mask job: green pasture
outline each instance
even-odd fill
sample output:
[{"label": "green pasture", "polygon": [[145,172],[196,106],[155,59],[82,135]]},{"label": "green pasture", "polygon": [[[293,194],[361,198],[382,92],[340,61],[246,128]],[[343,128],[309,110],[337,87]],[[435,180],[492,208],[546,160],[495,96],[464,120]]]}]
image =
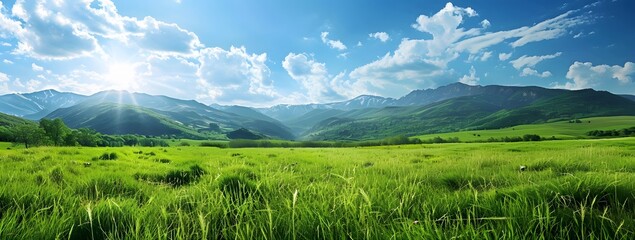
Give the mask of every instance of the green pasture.
[{"label": "green pasture", "polygon": [[458,137],[461,142],[485,142],[490,138],[494,138],[498,139],[506,137],[521,137],[526,134],[536,134],[544,138],[549,138],[554,137],[558,139],[572,139],[589,138],[588,132],[594,130],[618,130],[626,128],[635,127],[635,116],[621,116],[617,117],[598,117],[579,119],[581,123],[570,123],[567,121],[562,121],[540,124],[521,125],[507,128],[490,130],[478,130],[433,134],[414,136],[422,140],[427,140],[436,137],[440,137],[444,139]]},{"label": "green pasture", "polygon": [[[222,149],[210,147],[184,146],[144,148],[131,147],[105,148],[60,147],[14,148],[9,144],[0,144],[0,239],[632,239],[635,233],[635,138],[630,138],[548,141],[539,142],[434,144],[355,148],[266,148]],[[599,118],[592,118],[589,125],[601,122]],[[597,129],[599,125],[586,128]]]}]

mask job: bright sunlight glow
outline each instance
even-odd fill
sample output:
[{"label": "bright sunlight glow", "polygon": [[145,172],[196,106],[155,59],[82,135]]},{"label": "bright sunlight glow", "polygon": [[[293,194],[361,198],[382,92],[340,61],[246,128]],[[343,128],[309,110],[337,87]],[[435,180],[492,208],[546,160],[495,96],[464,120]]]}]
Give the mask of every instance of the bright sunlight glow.
[{"label": "bright sunlight glow", "polygon": [[109,66],[108,71],[104,79],[111,84],[111,88],[115,90],[132,90],[136,85],[136,73],[135,66],[131,64],[120,63],[116,63]]}]

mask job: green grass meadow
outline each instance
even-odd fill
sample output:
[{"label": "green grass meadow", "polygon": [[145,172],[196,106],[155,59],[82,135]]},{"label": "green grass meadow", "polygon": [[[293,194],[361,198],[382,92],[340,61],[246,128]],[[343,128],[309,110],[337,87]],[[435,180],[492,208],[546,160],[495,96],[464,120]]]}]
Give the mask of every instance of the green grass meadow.
[{"label": "green grass meadow", "polygon": [[454,137],[458,137],[461,142],[485,142],[489,138],[494,138],[499,139],[505,137],[521,137],[526,134],[536,134],[546,138],[554,137],[558,139],[574,139],[589,138],[587,132],[595,130],[618,130],[635,126],[635,116],[620,116],[618,117],[597,117],[580,119],[581,123],[570,123],[567,121],[562,121],[540,124],[536,124],[522,125],[500,129],[490,130],[478,130],[433,134],[421,135],[415,137],[423,140],[427,140],[435,137],[439,137],[446,139]]},{"label": "green grass meadow", "polygon": [[[25,149],[0,143],[0,239],[632,239],[635,234],[635,138],[546,141],[538,142],[433,144],[354,148],[307,148],[227,149],[192,147],[139,148],[133,147],[105,148],[45,147]],[[521,165],[526,166],[525,172],[518,169]]]}]

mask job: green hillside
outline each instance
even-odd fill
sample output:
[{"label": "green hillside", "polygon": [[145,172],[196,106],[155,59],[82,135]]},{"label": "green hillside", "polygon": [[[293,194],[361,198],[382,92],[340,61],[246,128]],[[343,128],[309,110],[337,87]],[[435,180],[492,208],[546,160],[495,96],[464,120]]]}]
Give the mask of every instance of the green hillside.
[{"label": "green hillside", "polygon": [[476,128],[482,128],[489,129],[513,126],[512,125],[538,123],[559,120],[585,117],[606,116],[635,115],[635,106],[634,102],[608,92],[586,89],[577,91],[569,91],[555,97],[537,101],[529,106],[513,109],[500,111],[485,118],[476,121],[472,126]]},{"label": "green hillside", "polygon": [[617,116],[615,117],[596,117],[579,119],[581,123],[570,123],[568,120],[549,123],[539,124],[520,125],[501,129],[465,131],[446,133],[419,135],[414,137],[424,140],[427,140],[436,137],[440,137],[445,139],[457,137],[460,141],[471,142],[485,141],[489,138],[520,137],[526,134],[536,134],[546,138],[554,137],[558,139],[571,139],[588,138],[587,133],[594,130],[617,130],[626,128],[635,127],[635,116]]},{"label": "green hillside", "polygon": [[304,135],[302,139],[311,140],[361,140],[378,139],[398,135],[417,135],[479,129],[496,129],[525,124],[541,123],[578,118],[602,116],[635,116],[635,102],[608,92],[587,89],[576,91],[562,91],[559,95],[544,94],[540,99],[529,95],[516,93],[499,96],[492,94],[485,94],[455,98],[420,107],[388,107],[380,109],[365,109],[355,110],[336,115],[317,124]]},{"label": "green hillside", "polygon": [[0,127],[9,127],[14,126],[20,124],[29,123],[33,123],[33,122],[22,118],[6,114],[2,113],[0,113]]},{"label": "green hillside", "polygon": [[156,136],[165,135],[175,135],[180,137],[197,138],[205,138],[205,135],[201,134],[150,109],[129,105],[109,103],[101,103],[96,105],[85,106],[81,104],[68,108],[59,109],[47,116],[48,119],[61,118],[70,128],[89,128],[105,134],[135,134]]},{"label": "green hillside", "polygon": [[15,126],[23,124],[34,124],[36,123],[22,118],[2,113],[0,113],[0,141],[13,141],[14,135],[12,134],[12,130]]}]

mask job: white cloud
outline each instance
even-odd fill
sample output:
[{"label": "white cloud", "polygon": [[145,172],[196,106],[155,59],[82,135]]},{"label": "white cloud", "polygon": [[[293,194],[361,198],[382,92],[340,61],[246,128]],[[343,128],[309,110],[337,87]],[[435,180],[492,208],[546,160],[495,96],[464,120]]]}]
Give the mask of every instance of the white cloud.
[{"label": "white cloud", "polygon": [[43,71],[44,69],[44,68],[34,63],[33,62],[31,66],[33,71]]},{"label": "white cloud", "polygon": [[558,57],[562,54],[561,52],[557,52],[557,53],[549,55],[539,56],[530,56],[524,55],[521,57],[515,60],[510,61],[512,64],[514,68],[519,70],[524,67],[533,67],[539,63],[544,60],[552,59]]},{"label": "white cloud", "polygon": [[[75,22],[53,3],[44,1],[31,1],[17,0],[12,9],[12,14],[17,17],[20,21],[15,21],[8,18],[9,28],[4,28],[19,41],[15,52],[40,59],[66,59],[89,55],[100,50],[97,40],[95,37],[85,31],[83,25]],[[7,22],[7,20],[0,20],[0,21]]]},{"label": "white cloud", "polygon": [[[22,30],[21,23],[18,21],[11,19],[9,16],[5,15],[5,8],[3,5],[2,1],[0,1],[0,37],[6,37],[6,35],[13,35],[13,34]],[[3,42],[3,46],[7,46],[4,44]]]},{"label": "white cloud", "polygon": [[311,101],[325,101],[342,100],[343,96],[336,92],[333,85],[340,79],[330,76],[325,64],[317,62],[309,57],[307,54],[301,54],[289,53],[285,58],[282,64],[283,68],[286,70],[290,77],[298,82],[302,85],[308,96],[306,97]]},{"label": "white cloud", "polygon": [[321,34],[321,38],[322,42],[326,44],[331,48],[336,49],[342,51],[347,49],[346,45],[341,42],[342,41],[336,40],[332,40],[328,38],[329,32],[322,32]]},{"label": "white cloud", "polygon": [[[587,22],[586,18],[575,11],[570,11],[550,19],[545,20],[532,26],[525,26],[509,30],[483,33],[484,29],[491,26],[491,22],[482,20],[480,28],[463,28],[462,24],[470,18],[479,15],[474,9],[455,6],[451,3],[447,3],[444,8],[431,16],[419,15],[412,27],[433,36],[427,39],[403,39],[397,49],[384,55],[380,59],[359,67],[350,72],[348,77],[352,84],[363,87],[367,91],[387,96],[397,97],[407,93],[413,89],[429,88],[449,83],[449,79],[457,79],[454,70],[448,67],[449,63],[457,59],[464,53],[470,53],[467,62],[478,60],[486,61],[492,57],[493,52],[485,49],[509,40],[512,48],[517,48],[533,42],[542,41],[559,37],[567,33],[573,27]],[[532,57],[524,56],[516,62],[515,67],[520,70],[526,67],[531,69],[539,62],[553,57],[547,56],[536,56]],[[498,57],[502,62],[511,58],[512,53],[500,53]],[[469,83],[472,75],[465,75],[463,79]],[[551,72],[542,72],[539,76],[547,76]],[[555,53],[556,57],[562,53]]]},{"label": "white cloud", "polygon": [[33,92],[39,90],[41,89],[39,88],[42,83],[43,82],[36,80],[32,79],[26,82],[26,88],[29,92]]},{"label": "white cloud", "polygon": [[486,61],[492,56],[492,52],[490,51],[486,52],[484,52],[480,58],[481,61]]},{"label": "white cloud", "polygon": [[598,86],[600,84],[605,84],[611,79],[616,79],[619,85],[622,85],[632,83],[632,78],[635,73],[635,63],[631,62],[627,62],[622,66],[616,65],[612,66],[606,65],[599,65],[595,66],[590,62],[577,62],[577,61],[571,65],[566,75],[566,78],[571,80],[574,82],[568,82],[564,85],[558,87],[570,89],[575,89],[590,88]]},{"label": "white cloud", "polygon": [[498,56],[499,60],[501,61],[505,61],[509,59],[510,57],[511,59],[512,53],[500,53]]},{"label": "white cloud", "polygon": [[537,70],[527,67],[525,68],[524,68],[520,74],[520,76],[524,77],[529,76],[534,76],[542,78],[546,78],[552,76],[552,73],[549,71],[545,71],[541,73],[540,74]]},{"label": "white cloud", "polygon": [[8,83],[9,81],[9,76],[6,74],[2,72],[0,72],[0,94],[5,94],[10,92],[9,89]]},{"label": "white cloud", "polygon": [[11,47],[12,45],[11,44],[6,42],[2,42],[0,45],[3,46],[7,47]]},{"label": "white cloud", "polygon": [[570,28],[588,22],[584,16],[571,16],[577,11],[569,11],[554,18],[543,21],[530,27],[526,26],[514,29],[489,33],[466,39],[456,43],[456,49],[459,51],[467,51],[471,53],[476,53],[486,48],[499,44],[508,39],[517,39],[510,44],[510,45],[515,48],[523,46],[529,43],[558,38],[566,34]]},{"label": "white cloud", "polygon": [[139,46],[156,53],[163,54],[193,54],[195,50],[203,46],[200,42],[196,34],[183,29],[177,25],[158,21],[151,17],[146,17],[140,21],[132,21],[137,25],[135,30],[138,31],[136,34]]},{"label": "white cloud", "polygon": [[9,79],[8,75],[2,72],[0,72],[0,82],[5,82],[9,81]]},{"label": "white cloud", "polygon": [[3,63],[8,64],[14,64],[14,62],[7,59],[5,59],[4,58]]},{"label": "white cloud", "polygon": [[[432,35],[432,39],[402,39],[398,47],[394,52],[386,54],[380,59],[357,68],[349,74],[350,82],[366,93],[397,97],[407,93],[413,89],[430,88],[451,81],[448,75],[452,74],[453,70],[447,68],[447,64],[459,57],[460,52],[455,51],[453,44],[462,39],[480,34],[481,28],[464,29],[460,27],[465,17],[477,16],[477,12],[470,8],[455,7],[452,3],[447,3],[443,9],[431,16],[420,15],[412,27],[418,30]],[[489,56],[484,55],[486,60]]]},{"label": "white cloud", "polygon": [[389,40],[390,38],[389,34],[385,32],[376,32],[374,33],[370,33],[369,36],[370,37],[380,40],[381,42],[385,42]]},{"label": "white cloud", "polygon": [[151,17],[146,17],[140,20],[136,18],[120,16],[112,0],[88,1],[75,2],[35,0],[31,1],[17,0],[12,9],[12,15],[20,21],[13,20],[4,15],[0,15],[1,31],[10,35],[18,40],[17,47],[13,52],[38,59],[53,60],[66,60],[81,57],[93,57],[97,55],[101,57],[109,57],[112,49],[117,50],[125,49],[139,51],[141,55],[145,51],[155,54],[192,55],[203,46],[195,34],[181,28],[176,24],[159,21]]},{"label": "white cloud", "polygon": [[[120,15],[114,3],[110,0],[88,1],[58,1],[36,0],[30,1],[18,0],[14,5],[11,15],[4,15],[5,11],[0,11],[0,38],[12,38],[18,41],[13,52],[35,59],[68,62],[79,61],[87,63],[66,72],[46,71],[45,78],[31,81],[13,81],[23,90],[39,87],[47,87],[87,94],[116,87],[115,85],[125,85],[129,90],[146,92],[153,94],[166,94],[175,97],[227,104],[241,104],[256,105],[269,102],[281,96],[274,90],[267,62],[267,53],[255,54],[248,53],[244,47],[226,49],[218,48],[206,48],[200,41],[197,35],[173,23],[164,22],[151,17],[137,18]],[[122,65],[131,66],[127,77],[133,81],[125,84],[112,78],[114,67]],[[346,47],[340,42],[330,40],[334,47],[339,48]],[[33,71],[44,71],[39,65],[32,64]],[[80,56],[87,59],[74,60]]]},{"label": "white cloud", "polygon": [[229,102],[240,103],[240,101],[255,102],[269,101],[277,95],[272,85],[273,83],[269,77],[270,70],[265,63],[267,60],[267,54],[248,54],[244,47],[239,48],[231,47],[229,51],[219,48],[208,48],[201,51],[201,55],[199,59],[200,65],[197,71],[198,85],[204,91],[196,97],[203,100],[210,100],[228,103]]},{"label": "white cloud", "polygon": [[360,42],[362,41],[358,41],[357,45],[355,46],[360,47],[364,45]]},{"label": "white cloud", "polygon": [[467,30],[458,27],[463,21],[463,16],[473,17],[478,14],[472,9],[468,7],[468,8],[455,7],[452,3],[447,3],[444,8],[432,16],[421,15],[417,18],[416,23],[412,25],[412,27],[422,32],[429,33],[434,37],[426,42],[428,52],[427,55],[432,57],[442,55],[455,42],[465,37],[479,35],[481,30],[475,28]]},{"label": "white cloud", "polygon": [[469,71],[469,75],[465,75],[459,79],[459,82],[470,85],[477,85],[480,78],[476,76],[476,71],[473,65],[470,69]]},{"label": "white cloud", "polygon": [[490,21],[486,19],[482,20],[480,24],[482,28],[489,28],[491,25]]}]

